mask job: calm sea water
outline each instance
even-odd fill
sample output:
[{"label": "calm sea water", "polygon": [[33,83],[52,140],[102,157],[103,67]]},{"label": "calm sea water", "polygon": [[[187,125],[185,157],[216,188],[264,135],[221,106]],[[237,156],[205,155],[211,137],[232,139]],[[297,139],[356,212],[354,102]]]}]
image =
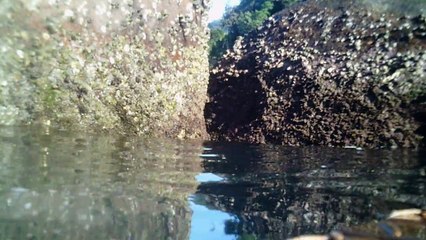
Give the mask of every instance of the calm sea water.
[{"label": "calm sea water", "polygon": [[426,206],[426,156],[423,150],[364,150],[309,147],[297,148],[267,145],[253,145],[172,140],[102,135],[91,135],[44,128],[1,128],[0,134],[0,239],[220,239],[281,239],[307,233],[325,233],[344,226],[360,225],[384,218],[391,210],[396,209]]}]

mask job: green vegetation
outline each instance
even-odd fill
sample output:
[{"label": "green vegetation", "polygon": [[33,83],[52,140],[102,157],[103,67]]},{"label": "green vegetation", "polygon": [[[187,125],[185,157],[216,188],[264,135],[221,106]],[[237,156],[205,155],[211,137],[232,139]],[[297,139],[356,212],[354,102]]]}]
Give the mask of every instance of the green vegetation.
[{"label": "green vegetation", "polygon": [[237,6],[233,8],[228,8],[222,20],[210,24],[209,27],[211,30],[211,38],[209,42],[210,52],[209,56],[210,65],[214,65],[225,52],[228,49],[232,47],[238,36],[242,36],[256,29],[270,16],[297,2],[300,2],[304,0],[241,0],[241,3]]}]

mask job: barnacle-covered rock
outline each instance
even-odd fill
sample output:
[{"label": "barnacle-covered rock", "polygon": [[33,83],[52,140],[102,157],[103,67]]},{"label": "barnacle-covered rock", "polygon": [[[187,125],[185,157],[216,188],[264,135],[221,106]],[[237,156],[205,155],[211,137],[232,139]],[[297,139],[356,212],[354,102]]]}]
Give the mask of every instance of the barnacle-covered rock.
[{"label": "barnacle-covered rock", "polygon": [[[207,128],[213,139],[296,145],[312,144],[338,146],[354,145],[368,147],[394,146],[415,147],[420,143],[421,136],[426,136],[426,75],[425,71],[426,57],[426,23],[424,15],[410,15],[384,9],[377,9],[377,5],[367,5],[368,1],[323,1],[311,1],[275,15],[265,22],[263,26],[241,39],[232,50],[228,51],[216,67],[212,69],[208,91],[210,100],[205,109]],[[426,9],[425,1],[418,1],[418,9]]]},{"label": "barnacle-covered rock", "polygon": [[178,137],[200,137],[205,135],[203,113],[208,75],[208,67],[206,46],[208,37],[205,1],[174,0],[166,1],[127,0],[121,1],[101,0],[71,1],[42,0],[36,1],[19,0],[3,2],[0,11],[0,51],[2,55],[0,62],[0,125],[12,125],[38,122],[72,128],[92,130],[111,130],[129,133]]}]

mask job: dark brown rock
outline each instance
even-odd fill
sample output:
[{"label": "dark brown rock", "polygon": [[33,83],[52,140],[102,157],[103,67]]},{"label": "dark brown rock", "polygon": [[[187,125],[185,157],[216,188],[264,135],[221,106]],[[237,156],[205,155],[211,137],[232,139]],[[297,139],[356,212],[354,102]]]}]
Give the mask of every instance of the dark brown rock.
[{"label": "dark brown rock", "polygon": [[426,85],[425,64],[426,58],[424,32],[426,25],[424,16],[400,17],[393,13],[378,12],[356,5],[349,5],[344,8],[332,6],[325,7],[323,2],[311,1],[296,8],[273,16],[262,27],[246,36],[231,51],[227,52],[219,63],[211,72],[208,94],[210,99],[205,109],[208,131],[213,139],[220,140],[245,141],[259,143],[277,143],[289,145],[301,145],[312,144],[337,146],[352,145],[368,147],[394,146],[409,147],[417,147],[425,130],[425,107]]}]

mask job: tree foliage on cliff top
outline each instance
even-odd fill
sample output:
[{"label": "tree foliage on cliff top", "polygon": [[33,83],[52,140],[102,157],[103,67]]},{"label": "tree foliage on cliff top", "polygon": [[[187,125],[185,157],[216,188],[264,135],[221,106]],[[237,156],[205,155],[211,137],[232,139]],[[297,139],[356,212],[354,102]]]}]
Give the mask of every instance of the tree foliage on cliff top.
[{"label": "tree foliage on cliff top", "polygon": [[303,1],[304,0],[242,0],[238,6],[232,8],[228,8],[223,18],[218,22],[214,22],[209,25],[211,32],[211,38],[209,42],[210,52],[210,64],[214,65],[227,49],[231,48],[238,36],[242,36],[256,29],[269,17],[274,14],[295,3]]},{"label": "tree foliage on cliff top", "polygon": [[[218,60],[222,57],[226,50],[232,47],[238,36],[242,36],[258,28],[267,18],[280,11],[296,3],[305,1],[307,0],[241,0],[240,5],[227,9],[223,18],[208,25],[211,30],[211,38],[209,42],[209,61],[211,66],[216,64]],[[352,4],[364,5],[373,11],[382,12],[390,12],[398,15],[402,14],[415,16],[421,14],[426,14],[426,7],[425,9],[426,0],[395,0],[391,1],[385,0],[348,0],[344,1],[338,0],[321,0],[325,7],[341,7],[345,8]]]}]

